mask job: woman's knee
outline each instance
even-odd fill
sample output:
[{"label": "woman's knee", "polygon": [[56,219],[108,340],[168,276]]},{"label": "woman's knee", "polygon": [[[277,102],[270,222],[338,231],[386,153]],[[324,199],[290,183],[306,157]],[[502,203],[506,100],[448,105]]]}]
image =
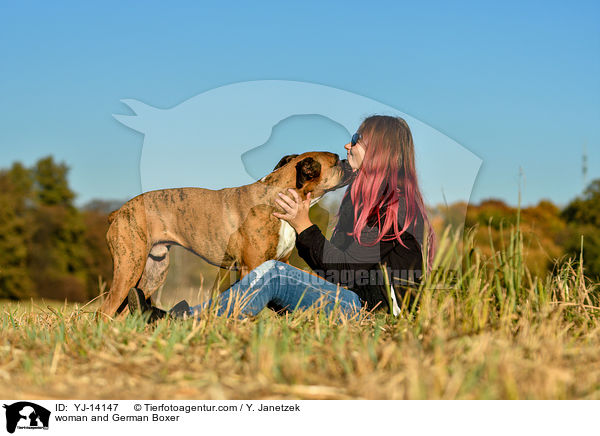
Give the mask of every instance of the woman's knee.
[{"label": "woman's knee", "polygon": [[258,266],[257,269],[259,268],[262,270],[283,270],[287,267],[290,267],[290,265],[286,263],[276,260],[267,260]]},{"label": "woman's knee", "polygon": [[269,260],[264,262],[258,266],[247,276],[247,280],[251,280],[252,286],[259,280],[261,280],[263,285],[271,281],[276,278],[279,279],[282,273],[286,271],[286,267],[290,267],[290,266],[282,262],[275,260]]},{"label": "woman's knee", "polygon": [[252,273],[256,274],[258,276],[263,276],[264,274],[273,270],[276,268],[276,261],[272,260],[269,260],[264,262],[252,270]]}]

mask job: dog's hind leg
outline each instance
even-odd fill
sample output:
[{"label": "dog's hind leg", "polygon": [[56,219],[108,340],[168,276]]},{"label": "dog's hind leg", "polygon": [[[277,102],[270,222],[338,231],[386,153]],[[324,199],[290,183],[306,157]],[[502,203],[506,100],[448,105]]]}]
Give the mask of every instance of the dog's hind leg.
[{"label": "dog's hind leg", "polygon": [[160,287],[166,279],[168,273],[169,263],[169,246],[167,245],[159,244],[152,247],[146,261],[144,270],[137,287],[143,291],[146,298],[151,297]]},{"label": "dog's hind leg", "polygon": [[113,260],[113,278],[110,290],[100,308],[101,313],[112,317],[124,308],[129,290],[137,284],[143,272],[149,249],[145,232],[125,221],[117,218],[111,225],[107,234],[107,241]]}]

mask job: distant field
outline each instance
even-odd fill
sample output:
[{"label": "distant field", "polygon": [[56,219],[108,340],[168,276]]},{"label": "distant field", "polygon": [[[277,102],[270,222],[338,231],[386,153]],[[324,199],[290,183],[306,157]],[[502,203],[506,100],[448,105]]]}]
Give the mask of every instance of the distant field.
[{"label": "distant field", "polygon": [[215,317],[212,313],[193,321],[162,321],[154,326],[146,326],[140,318],[128,316],[114,321],[94,318],[94,307],[43,301],[0,302],[0,397],[14,399],[84,398],[89,399],[268,399],[600,399],[600,310],[598,302],[598,284],[587,281],[578,267],[568,262],[559,265],[554,274],[541,278],[531,276],[522,263],[522,238],[517,228],[493,257],[484,257],[472,244],[473,235],[467,235],[465,257],[458,255],[456,238],[444,235],[434,271],[420,289],[418,306],[407,308],[399,319],[385,314],[364,314],[358,319],[347,320],[313,311],[280,316],[266,310],[255,319],[238,320]]}]

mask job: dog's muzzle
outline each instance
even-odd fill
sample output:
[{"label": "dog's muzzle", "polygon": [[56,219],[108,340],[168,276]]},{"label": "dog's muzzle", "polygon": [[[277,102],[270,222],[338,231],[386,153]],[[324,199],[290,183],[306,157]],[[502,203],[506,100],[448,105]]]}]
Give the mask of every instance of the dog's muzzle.
[{"label": "dog's muzzle", "polygon": [[338,161],[343,173],[342,178],[339,184],[329,190],[329,191],[338,189],[347,185],[353,180],[356,174],[352,169],[351,165],[350,165],[346,159]]}]

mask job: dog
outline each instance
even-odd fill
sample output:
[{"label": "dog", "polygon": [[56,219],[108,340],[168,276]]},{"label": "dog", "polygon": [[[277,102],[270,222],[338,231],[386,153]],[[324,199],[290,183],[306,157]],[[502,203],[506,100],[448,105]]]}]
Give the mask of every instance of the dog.
[{"label": "dog", "polygon": [[353,176],[352,169],[346,160],[340,160],[337,154],[326,152],[310,152],[299,155],[289,155],[282,158],[271,173],[254,183],[240,187],[217,190],[190,187],[150,191],[137,196],[109,215],[109,228],[106,237],[113,261],[113,278],[111,287],[100,308],[100,313],[113,317],[125,308],[128,291],[133,287],[141,289],[147,299],[164,283],[168,273],[170,245],[180,245],[211,264],[223,268],[235,268],[243,276],[262,263],[271,259],[287,261],[295,245],[296,231],[285,221],[272,216],[272,212],[282,210],[275,202],[277,194],[295,188],[304,201],[308,193],[312,193],[311,207],[326,193],[347,185]]}]

